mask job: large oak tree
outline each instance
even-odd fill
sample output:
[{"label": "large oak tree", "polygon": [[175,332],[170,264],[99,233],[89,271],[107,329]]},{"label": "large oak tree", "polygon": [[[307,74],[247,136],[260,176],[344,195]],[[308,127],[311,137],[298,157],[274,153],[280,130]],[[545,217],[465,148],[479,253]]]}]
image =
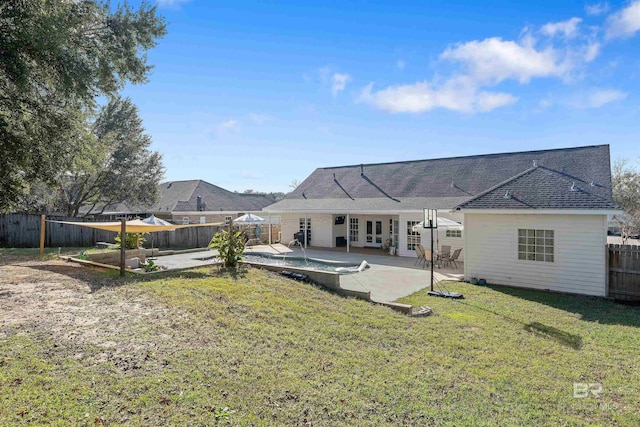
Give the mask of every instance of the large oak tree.
[{"label": "large oak tree", "polygon": [[166,31],[164,19],[156,14],[156,7],[144,2],[135,10],[126,3],[114,9],[110,4],[94,0],[11,0],[0,3],[0,211],[11,210],[29,188],[29,184],[42,181],[50,183],[57,179],[60,171],[68,168],[84,141],[78,139],[86,125],[85,116],[96,107],[96,99],[100,96],[115,97],[127,82],[136,84],[146,82],[151,67],[147,62],[146,53]]},{"label": "large oak tree", "polygon": [[70,166],[59,178],[58,192],[63,199],[56,204],[62,207],[69,216],[77,216],[83,206],[87,208],[86,213],[100,213],[111,204],[124,203],[131,207],[152,205],[158,195],[158,185],[164,171],[160,154],[149,149],[151,139],[144,129],[136,107],[128,98],[123,99],[115,98],[101,109],[91,127],[90,131],[79,138],[79,149],[73,154]]}]

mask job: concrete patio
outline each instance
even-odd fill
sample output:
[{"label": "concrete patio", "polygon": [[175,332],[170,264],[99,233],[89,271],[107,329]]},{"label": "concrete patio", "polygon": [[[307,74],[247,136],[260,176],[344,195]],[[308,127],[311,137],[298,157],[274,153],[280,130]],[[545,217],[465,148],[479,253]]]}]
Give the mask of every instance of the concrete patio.
[{"label": "concrete patio", "polygon": [[[361,253],[326,250],[313,248],[305,250],[307,257],[320,260],[349,262],[355,264],[360,264],[364,259],[370,264],[371,268],[359,273],[343,275],[340,278],[340,287],[349,290],[371,292],[371,298],[376,301],[385,302],[391,302],[430,286],[430,270],[420,265],[416,265],[416,258],[411,258],[385,255],[381,250],[358,251]],[[247,248],[246,252],[258,252],[276,254],[282,254],[286,253],[290,256],[303,257],[304,253],[300,247],[289,248],[281,244],[256,246]],[[463,264],[458,261],[458,267],[436,268],[434,274],[436,281],[459,281],[463,279]]]},{"label": "concrete patio", "polygon": [[[416,260],[412,258],[386,255],[381,251],[362,253],[351,253],[313,249],[307,249],[306,257],[326,261],[337,261],[350,263],[358,265],[365,259],[371,267],[362,272],[340,275],[340,287],[344,289],[363,292],[370,292],[373,300],[381,302],[391,302],[430,286],[430,270],[420,265],[416,265]],[[216,251],[208,250],[194,252],[182,253],[158,257],[155,262],[170,270],[200,267],[216,263]],[[293,257],[304,257],[304,251],[299,247],[289,248],[280,244],[247,247],[244,253],[267,253],[275,255],[281,255],[286,254]],[[458,267],[436,268],[434,273],[436,281],[460,281],[463,277],[463,264],[458,262]]]}]

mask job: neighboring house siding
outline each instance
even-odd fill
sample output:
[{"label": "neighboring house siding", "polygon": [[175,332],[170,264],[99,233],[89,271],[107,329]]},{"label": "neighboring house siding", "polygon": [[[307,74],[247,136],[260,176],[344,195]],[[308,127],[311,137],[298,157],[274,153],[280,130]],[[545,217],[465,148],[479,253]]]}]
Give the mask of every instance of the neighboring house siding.
[{"label": "neighboring house siding", "polygon": [[225,216],[232,216],[233,219],[241,215],[238,213],[226,213],[222,214],[218,213],[212,213],[205,211],[194,215],[192,214],[183,214],[179,212],[173,212],[170,217],[169,220],[176,223],[182,224],[183,218],[188,217],[190,224],[196,224],[200,222],[200,217],[205,216],[205,223],[212,223],[225,222]]},{"label": "neighboring house siding", "polygon": [[[466,213],[464,218],[465,268],[465,280],[473,277],[486,279],[488,283],[601,296],[605,296],[605,271],[606,215],[582,215],[478,214]],[[554,230],[554,262],[528,261],[518,259],[518,229]]]}]

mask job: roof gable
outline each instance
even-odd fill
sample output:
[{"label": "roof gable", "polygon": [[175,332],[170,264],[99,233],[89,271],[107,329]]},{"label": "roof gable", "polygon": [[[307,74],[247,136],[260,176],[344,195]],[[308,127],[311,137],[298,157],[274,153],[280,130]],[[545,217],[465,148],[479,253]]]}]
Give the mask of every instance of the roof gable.
[{"label": "roof gable", "polygon": [[596,182],[591,182],[586,185],[577,182],[567,175],[544,167],[535,166],[459,205],[459,209],[618,209],[619,207],[610,199],[597,195],[598,189]]}]

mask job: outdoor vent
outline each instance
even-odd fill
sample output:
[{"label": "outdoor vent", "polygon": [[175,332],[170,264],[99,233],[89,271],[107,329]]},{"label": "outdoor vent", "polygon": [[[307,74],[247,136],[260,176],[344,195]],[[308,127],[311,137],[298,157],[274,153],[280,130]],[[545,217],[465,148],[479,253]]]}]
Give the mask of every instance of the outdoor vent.
[{"label": "outdoor vent", "polygon": [[336,176],[334,172],[333,174],[333,176],[334,182],[336,180]]},{"label": "outdoor vent", "polygon": [[537,167],[538,166],[538,162],[537,159],[534,159],[533,162],[533,167]]},{"label": "outdoor vent", "polygon": [[363,176],[364,176],[364,172],[363,165],[362,163],[360,166],[360,175]]},{"label": "outdoor vent", "polygon": [[572,182],[572,184],[570,190],[571,191],[575,192],[578,191],[578,187],[575,184],[575,182]]},{"label": "outdoor vent", "polygon": [[508,190],[507,190],[504,196],[502,196],[506,199],[511,199],[512,197],[512,196]]},{"label": "outdoor vent", "polygon": [[454,188],[455,186],[455,184],[453,180],[450,185],[450,188]]},{"label": "outdoor vent", "polygon": [[172,182],[170,182],[167,186],[167,188],[171,188],[172,186]]},{"label": "outdoor vent", "polygon": [[596,185],[594,181],[591,181],[590,184],[591,187],[595,187]]},{"label": "outdoor vent", "polygon": [[307,198],[305,192],[302,192],[302,197],[306,199]]}]

